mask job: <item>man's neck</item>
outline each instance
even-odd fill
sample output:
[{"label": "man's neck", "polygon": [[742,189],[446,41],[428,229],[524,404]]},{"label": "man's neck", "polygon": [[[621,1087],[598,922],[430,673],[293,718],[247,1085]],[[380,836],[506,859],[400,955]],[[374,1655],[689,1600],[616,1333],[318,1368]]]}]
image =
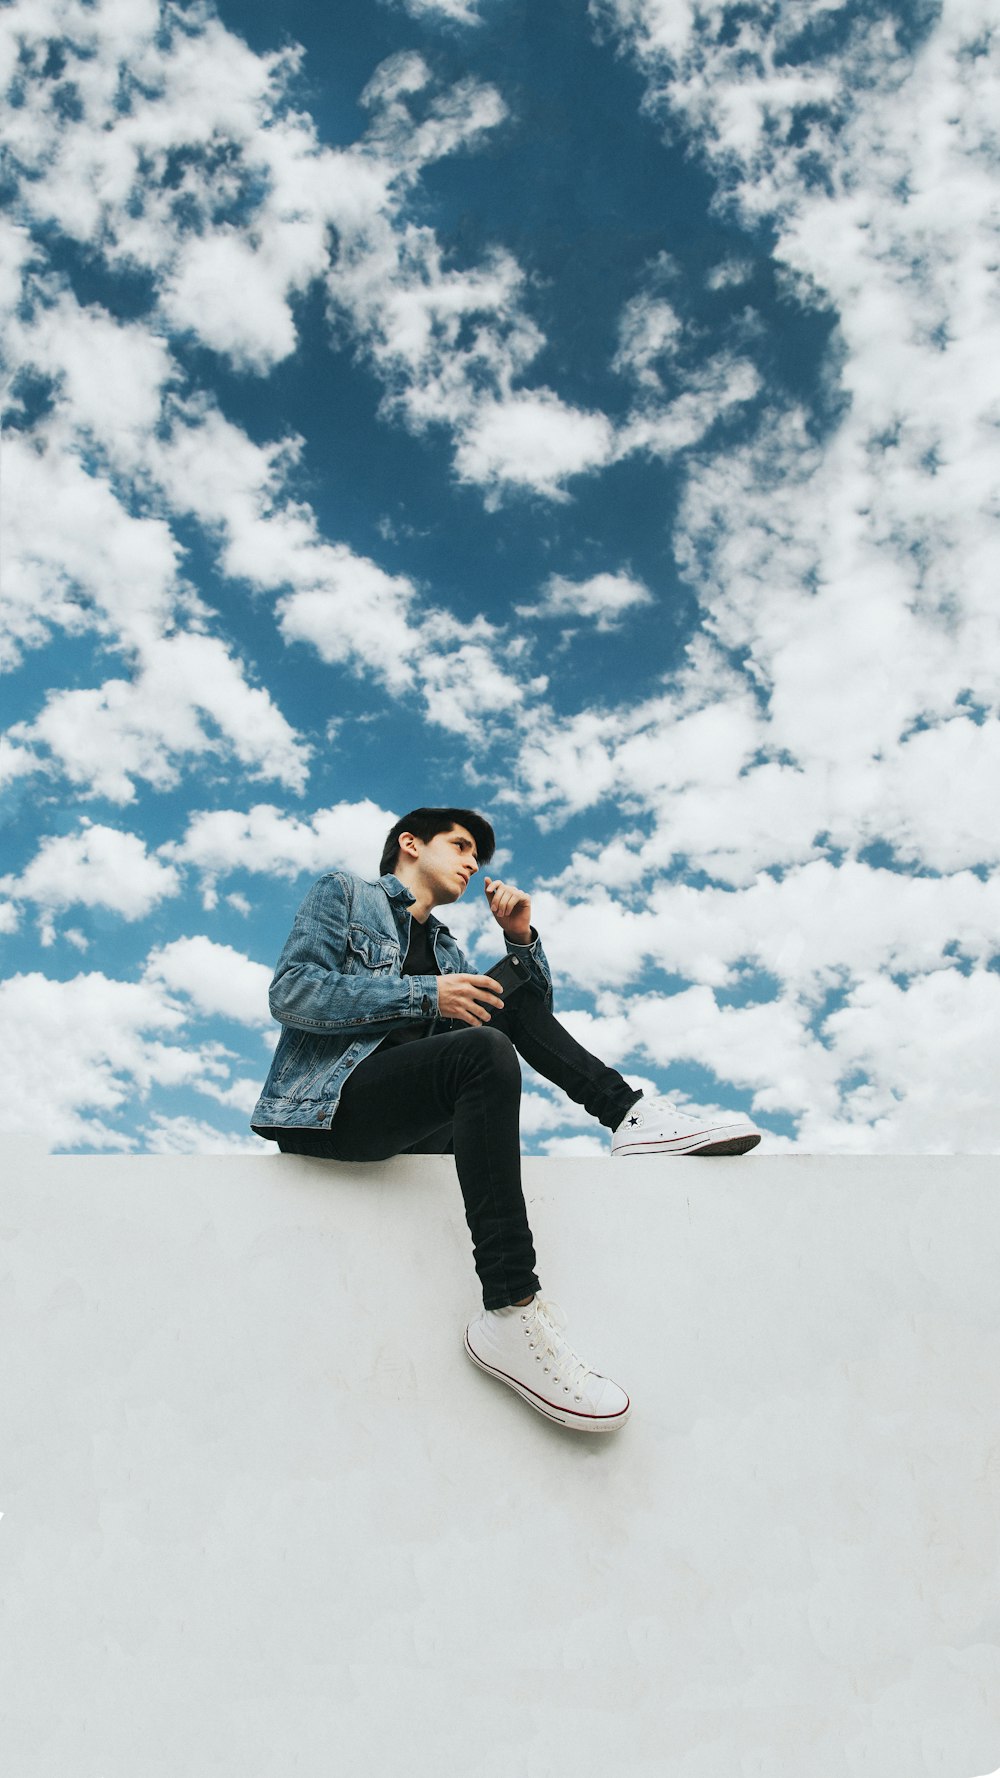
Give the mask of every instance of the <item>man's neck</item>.
[{"label": "man's neck", "polygon": [[434,909],[429,888],[417,878],[412,877],[405,867],[397,867],[394,873],[415,898],[409,908],[410,915],[421,924],[425,923]]}]

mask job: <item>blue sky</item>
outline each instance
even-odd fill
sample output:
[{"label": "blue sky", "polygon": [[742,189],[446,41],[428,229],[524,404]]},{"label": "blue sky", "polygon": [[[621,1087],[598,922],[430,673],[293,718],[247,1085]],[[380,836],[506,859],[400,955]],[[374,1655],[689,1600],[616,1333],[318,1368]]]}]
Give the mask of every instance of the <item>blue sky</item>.
[{"label": "blue sky", "polygon": [[[997,48],[985,0],[922,7],[805,1],[710,7],[697,0],[394,0],[175,8],[36,0],[0,15],[4,91],[3,802],[1,905],[7,1119],[65,1149],[240,1148],[273,1039],[265,986],[299,896],[331,864],[375,872],[382,833],[418,801],[473,803],[496,820],[504,874],[531,888],[567,1022],[627,1073],[695,1105],[751,1108],[779,1149],[934,1151],[1000,1148],[992,1062],[1000,1001],[995,803],[1000,764],[995,580],[1000,372],[997,308]],[[600,1152],[604,1144],[572,1106],[529,1081],[525,1141],[538,1153]],[[480,896],[449,921],[485,966],[497,950]]]}]

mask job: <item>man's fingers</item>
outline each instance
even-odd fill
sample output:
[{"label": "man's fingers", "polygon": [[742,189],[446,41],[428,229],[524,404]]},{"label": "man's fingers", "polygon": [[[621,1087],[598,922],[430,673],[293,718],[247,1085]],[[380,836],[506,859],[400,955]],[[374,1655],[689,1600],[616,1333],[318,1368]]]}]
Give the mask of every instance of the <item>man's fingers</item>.
[{"label": "man's fingers", "polygon": [[453,1018],[473,1026],[489,1022],[493,1011],[502,1010],[504,1003],[502,991],[495,977],[464,974],[446,975],[440,979],[438,994],[439,1008],[443,1016]]},{"label": "man's fingers", "polygon": [[486,878],[484,888],[492,913],[502,923],[510,918],[520,909],[527,909],[530,905],[529,899],[525,892],[512,885],[506,885],[501,881]]},{"label": "man's fingers", "polygon": [[501,1008],[504,1003],[502,990],[494,977],[466,977],[462,985],[464,993],[470,996],[473,1004],[478,1007],[484,1000]]},{"label": "man's fingers", "polygon": [[472,1010],[477,1021],[482,1023],[489,1022],[493,1010],[502,1010],[504,1004],[502,994],[494,978],[481,978],[473,978],[470,988]]},{"label": "man's fingers", "polygon": [[460,1012],[459,1016],[464,1018],[469,1024],[482,1024],[491,1021],[490,1011],[480,1002],[473,1000],[470,1004],[467,1012]]}]

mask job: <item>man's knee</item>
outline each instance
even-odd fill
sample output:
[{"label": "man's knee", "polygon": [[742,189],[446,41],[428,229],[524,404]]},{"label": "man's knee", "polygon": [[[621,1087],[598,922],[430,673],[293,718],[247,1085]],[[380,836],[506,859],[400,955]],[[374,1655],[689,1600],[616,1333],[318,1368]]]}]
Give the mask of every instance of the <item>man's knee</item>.
[{"label": "man's knee", "polygon": [[462,1036],[464,1056],[477,1067],[485,1070],[498,1079],[520,1082],[520,1066],[514,1044],[506,1034],[488,1025],[482,1025],[469,1028]]}]

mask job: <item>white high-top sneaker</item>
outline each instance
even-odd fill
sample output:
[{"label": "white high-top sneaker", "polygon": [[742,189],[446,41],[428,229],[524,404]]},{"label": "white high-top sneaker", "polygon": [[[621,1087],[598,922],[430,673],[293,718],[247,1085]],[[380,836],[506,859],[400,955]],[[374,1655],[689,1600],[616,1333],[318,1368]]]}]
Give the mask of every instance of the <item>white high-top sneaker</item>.
[{"label": "white high-top sneaker", "polygon": [[747,1152],[761,1141],[761,1132],[742,1113],[729,1113],[715,1120],[699,1119],[679,1110],[664,1097],[643,1097],[635,1102],[612,1136],[612,1156],[639,1154],[666,1154],[735,1155]]},{"label": "white high-top sneaker", "polygon": [[591,1369],[570,1347],[561,1334],[566,1322],[557,1304],[536,1297],[527,1305],[484,1311],[466,1327],[465,1351],[477,1366],[512,1388],[544,1416],[570,1429],[589,1432],[607,1432],[623,1425],[630,1415],[630,1398],[616,1383]]}]

